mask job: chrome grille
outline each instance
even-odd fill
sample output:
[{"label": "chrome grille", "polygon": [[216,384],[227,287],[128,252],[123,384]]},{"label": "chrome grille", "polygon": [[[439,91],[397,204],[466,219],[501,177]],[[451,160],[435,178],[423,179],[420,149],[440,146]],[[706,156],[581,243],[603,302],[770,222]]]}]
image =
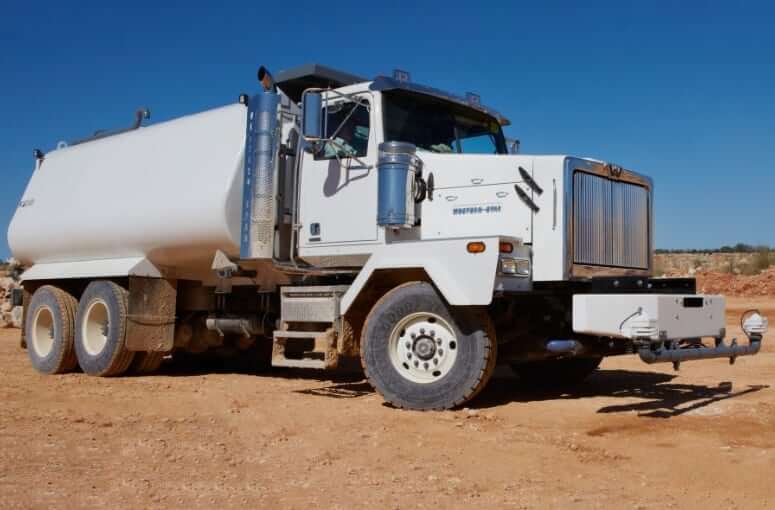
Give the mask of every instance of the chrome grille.
[{"label": "chrome grille", "polygon": [[573,178],[573,221],[574,263],[581,264],[639,269],[649,269],[649,190],[641,185],[618,181],[587,173],[577,171]]}]

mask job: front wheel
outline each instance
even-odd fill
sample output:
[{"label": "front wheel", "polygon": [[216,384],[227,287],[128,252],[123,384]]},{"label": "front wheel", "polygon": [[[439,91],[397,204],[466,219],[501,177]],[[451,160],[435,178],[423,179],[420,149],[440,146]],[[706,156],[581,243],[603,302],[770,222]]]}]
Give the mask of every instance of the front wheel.
[{"label": "front wheel", "polygon": [[397,407],[418,410],[447,409],[461,405],[474,397],[487,383],[495,367],[497,344],[490,319],[484,310],[465,308],[454,308],[447,305],[432,285],[424,282],[411,282],[391,290],[373,307],[363,327],[361,357],[363,368],[370,383],[387,401]]}]

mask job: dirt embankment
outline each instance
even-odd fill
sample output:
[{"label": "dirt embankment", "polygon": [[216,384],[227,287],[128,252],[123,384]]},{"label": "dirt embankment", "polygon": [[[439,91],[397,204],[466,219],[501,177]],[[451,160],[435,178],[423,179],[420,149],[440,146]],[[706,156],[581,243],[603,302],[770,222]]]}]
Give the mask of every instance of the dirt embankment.
[{"label": "dirt embankment", "polygon": [[700,272],[696,274],[698,292],[713,294],[721,294],[729,296],[754,297],[757,296],[775,296],[775,268],[770,268],[756,275],[739,275],[727,273],[711,272]]},{"label": "dirt embankment", "polygon": [[775,267],[766,267],[770,262],[768,258],[772,258],[775,254],[749,253],[672,253],[655,255],[656,274],[660,276],[673,277],[696,277],[698,293],[720,294],[732,297],[752,297],[775,296]]}]

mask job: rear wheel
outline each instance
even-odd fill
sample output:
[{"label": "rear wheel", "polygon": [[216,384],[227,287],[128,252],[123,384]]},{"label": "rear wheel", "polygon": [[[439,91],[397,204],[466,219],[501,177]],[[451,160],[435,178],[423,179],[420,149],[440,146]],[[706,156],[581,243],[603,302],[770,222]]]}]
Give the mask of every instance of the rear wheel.
[{"label": "rear wheel", "polygon": [[510,365],[522,381],[531,386],[544,387],[560,387],[580,383],[599,367],[603,357],[591,357],[587,358],[570,358],[554,360],[543,360]]},{"label": "rear wheel", "polygon": [[81,298],[76,319],[75,348],[79,364],[85,373],[96,376],[113,376],[122,374],[128,369],[136,353],[127,349],[125,343],[127,320],[127,290],[110,281],[94,281],[88,285]]},{"label": "rear wheel", "polygon": [[412,282],[393,289],[376,304],[367,318],[363,329],[361,351],[362,366],[370,383],[389,403],[402,408],[425,410],[430,409],[446,409],[461,405],[475,396],[486,384],[494,370],[496,355],[495,335],[488,315],[482,310],[449,307],[430,284],[423,282]]},{"label": "rear wheel", "polygon": [[27,340],[27,351],[33,367],[39,372],[46,374],[53,374],[62,373],[73,370],[77,365],[77,361],[73,345],[75,325],[75,311],[78,303],[73,296],[59,288],[47,285],[38,289],[33,295],[28,309],[25,336]]}]

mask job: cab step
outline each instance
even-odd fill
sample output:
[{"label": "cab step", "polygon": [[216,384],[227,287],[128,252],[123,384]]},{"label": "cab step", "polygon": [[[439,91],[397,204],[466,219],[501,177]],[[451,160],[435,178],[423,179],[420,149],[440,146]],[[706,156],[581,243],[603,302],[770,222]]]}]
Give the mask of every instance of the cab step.
[{"label": "cab step", "polygon": [[337,367],[339,360],[337,347],[340,301],[349,286],[307,286],[303,287],[282,287],[281,292],[281,328],[273,332],[272,366],[279,367],[325,369],[332,369]]}]

